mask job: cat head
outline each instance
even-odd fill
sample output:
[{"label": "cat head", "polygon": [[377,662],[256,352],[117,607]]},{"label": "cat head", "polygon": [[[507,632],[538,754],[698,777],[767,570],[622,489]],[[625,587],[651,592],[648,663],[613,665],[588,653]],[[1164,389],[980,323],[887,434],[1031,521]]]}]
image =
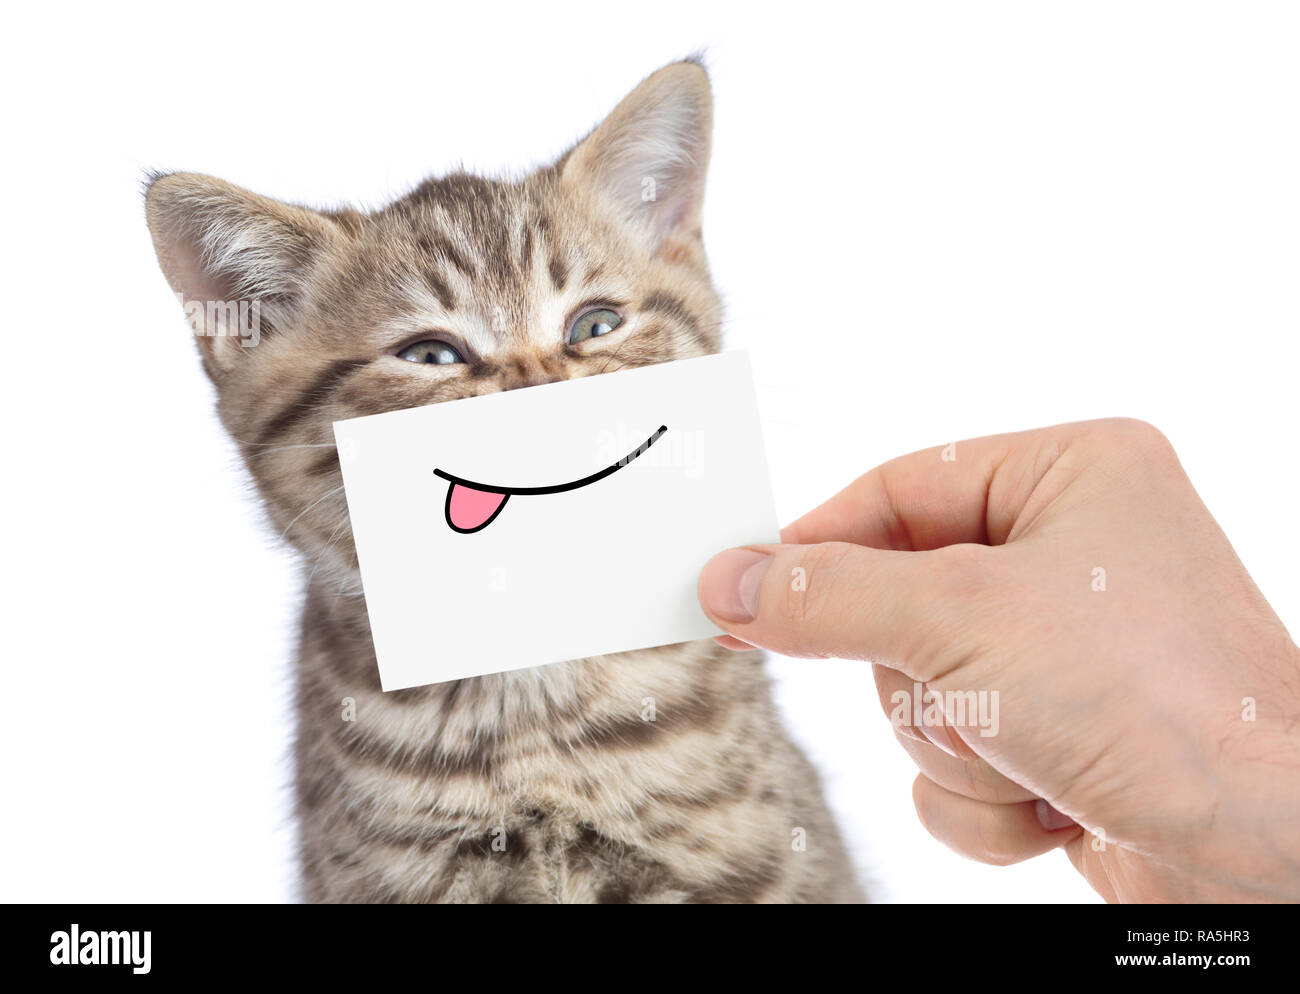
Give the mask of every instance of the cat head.
[{"label": "cat head", "polygon": [[692,61],[668,65],[642,82],[598,127],[553,164],[517,181],[492,180],[461,173],[430,180],[379,211],[315,210],[271,200],[212,177],[186,173],[156,176],[145,194],[147,219],[162,270],[190,320],[204,367],[216,387],[220,418],[240,448],[278,530],[327,572],[354,576],[356,563],[331,427],[332,421],[716,352],[719,347],[720,304],[709,277],[699,225],[711,130],[711,93],[706,71]]}]

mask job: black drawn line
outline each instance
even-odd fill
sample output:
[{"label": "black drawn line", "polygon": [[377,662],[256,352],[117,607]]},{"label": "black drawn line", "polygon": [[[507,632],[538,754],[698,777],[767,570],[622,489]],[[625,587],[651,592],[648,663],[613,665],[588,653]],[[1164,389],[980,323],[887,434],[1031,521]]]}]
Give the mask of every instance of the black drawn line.
[{"label": "black drawn line", "polygon": [[[435,475],[457,485],[481,492],[509,495],[537,495],[567,492],[592,484],[609,476],[641,455],[667,431],[667,426],[661,426],[656,432],[631,453],[607,467],[586,477],[566,483],[537,487],[516,487],[488,485],[470,481],[438,469],[433,470]],[[500,512],[500,508],[479,528],[484,527]],[[449,487],[448,496],[448,507],[452,493]],[[503,499],[501,507],[506,505]]]}]

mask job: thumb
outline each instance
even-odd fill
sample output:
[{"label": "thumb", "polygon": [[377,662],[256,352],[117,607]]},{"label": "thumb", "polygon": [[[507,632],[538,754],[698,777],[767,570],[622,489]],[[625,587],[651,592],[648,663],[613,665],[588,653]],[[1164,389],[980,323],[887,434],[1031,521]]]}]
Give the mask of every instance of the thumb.
[{"label": "thumb", "polygon": [[970,585],[986,578],[982,560],[990,550],[983,546],[961,545],[928,552],[905,552],[876,549],[840,541],[809,545],[767,545],[727,550],[711,559],[702,570],[697,594],[704,611],[720,627],[743,642],[791,656],[865,659],[900,670],[917,679],[928,679],[936,662],[936,636],[966,627],[955,623],[970,598]]}]

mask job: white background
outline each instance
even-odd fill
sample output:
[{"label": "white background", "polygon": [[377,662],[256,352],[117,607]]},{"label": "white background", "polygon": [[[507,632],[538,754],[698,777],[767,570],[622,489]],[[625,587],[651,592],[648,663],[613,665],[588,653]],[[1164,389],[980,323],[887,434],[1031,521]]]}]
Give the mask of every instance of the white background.
[{"label": "white background", "polygon": [[[0,898],[39,900],[280,900],[294,897],[288,800],[289,668],[297,586],[292,563],[258,515],[231,444],[222,437],[181,315],[154,263],[137,188],[146,168],[203,170],[285,199],[376,204],[457,163],[496,171],[541,163],[586,130],[649,70],[704,47],[716,80],[717,126],[705,231],[718,282],[730,302],[729,345],[753,350],[779,511],[786,522],[874,464],[917,448],[996,431],[1123,413],[1162,426],[1256,579],[1294,633],[1299,627],[1296,400],[1300,246],[1300,29],[1294,5],[1259,3],[916,3],[723,7],[658,1],[639,5],[378,3],[283,10],[272,3],[10,12],[4,61],[6,320],[0,399],[5,419],[4,687]],[[880,710],[865,666],[777,660],[781,700],[797,735],[821,766],[859,863],[881,900],[1091,900],[1059,852],[1007,870],[964,862],[927,837],[912,814],[909,765]]]}]

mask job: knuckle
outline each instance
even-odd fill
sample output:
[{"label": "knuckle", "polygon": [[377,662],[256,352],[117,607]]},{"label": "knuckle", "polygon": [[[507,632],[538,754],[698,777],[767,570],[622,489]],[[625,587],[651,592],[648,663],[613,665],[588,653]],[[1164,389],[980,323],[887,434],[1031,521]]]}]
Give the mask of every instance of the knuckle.
[{"label": "knuckle", "polygon": [[812,546],[803,551],[792,571],[802,569],[800,584],[787,579],[784,601],[786,616],[798,626],[824,619],[832,610],[836,593],[840,586],[835,579],[854,548],[849,543],[831,542]]},{"label": "knuckle", "polygon": [[1013,799],[1014,787],[1008,785],[1004,778],[984,760],[979,758],[966,761],[965,765],[972,798],[989,803],[1001,804]]},{"label": "knuckle", "polygon": [[969,542],[945,547],[935,551],[934,561],[935,565],[933,580],[942,584],[945,594],[961,599],[986,585],[992,574],[993,563],[986,547]]},{"label": "knuckle", "polygon": [[1149,422],[1134,418],[1115,418],[1103,422],[1109,434],[1129,447],[1152,455],[1174,454],[1174,449],[1172,444],[1162,431]]},{"label": "knuckle", "polygon": [[968,760],[962,764],[968,790],[968,796],[977,800],[994,803],[998,801],[998,791],[988,779],[979,760]]}]

